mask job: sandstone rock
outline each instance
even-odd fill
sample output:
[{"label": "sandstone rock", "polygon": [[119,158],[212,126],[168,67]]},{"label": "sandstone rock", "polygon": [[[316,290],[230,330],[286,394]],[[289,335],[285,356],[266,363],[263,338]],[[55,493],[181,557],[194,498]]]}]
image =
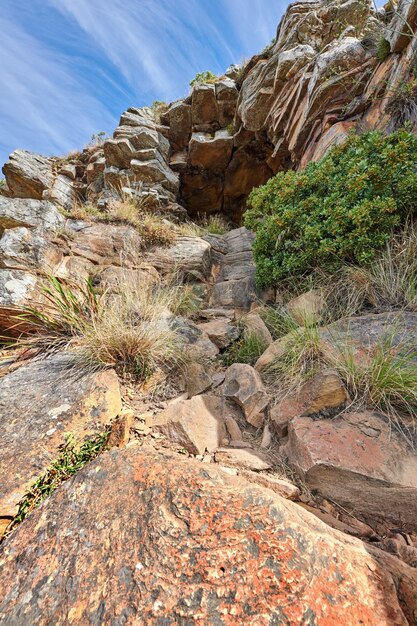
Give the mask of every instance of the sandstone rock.
[{"label": "sandstone rock", "polygon": [[287,481],[276,477],[273,475],[265,473],[261,473],[249,470],[243,470],[238,473],[249,481],[257,484],[263,487],[265,487],[273,491],[282,497],[289,500],[295,501],[299,500],[301,493],[298,487]]},{"label": "sandstone rock", "polygon": [[257,292],[254,278],[248,277],[244,279],[224,281],[215,284],[211,293],[210,300],[210,306],[215,307],[228,307],[248,311],[252,303],[257,297]]},{"label": "sandstone rock", "polygon": [[52,230],[64,225],[65,220],[54,205],[49,202],[29,199],[9,198],[0,196],[0,232],[5,229],[9,229],[19,227],[39,227]]},{"label": "sandstone rock", "polygon": [[292,318],[301,326],[308,326],[319,322],[325,309],[325,303],[321,293],[317,290],[311,290],[308,292],[304,293],[288,302],[287,309]]},{"label": "sandstone rock", "polygon": [[182,101],[178,101],[171,105],[168,111],[170,131],[170,140],[174,150],[181,150],[187,147],[191,136],[192,123],[191,112],[191,106]]},{"label": "sandstone rock", "polygon": [[220,130],[215,133],[213,138],[211,134],[205,133],[193,133],[189,146],[189,159],[192,166],[198,167],[209,170],[224,170],[230,161],[233,148],[233,137],[229,135],[228,130]]},{"label": "sandstone rock", "polygon": [[221,398],[208,395],[200,395],[187,400],[181,401],[176,403],[157,415],[153,423],[154,427],[167,436],[173,442],[183,447],[192,454],[204,454],[205,451],[212,452],[221,445],[226,436],[226,432],[223,415],[224,409],[224,403]]},{"label": "sandstone rock", "polygon": [[275,341],[269,346],[257,361],[255,365],[255,369],[259,372],[265,371],[274,361],[283,357],[287,349],[289,342],[293,339],[295,335],[301,331],[296,330],[291,332]]},{"label": "sandstone rock", "polygon": [[134,413],[130,410],[124,410],[116,420],[111,424],[111,429],[107,443],[107,448],[117,447],[122,448],[128,444],[130,437],[130,431],[134,423]]},{"label": "sandstone rock", "polygon": [[207,334],[196,325],[185,319],[180,317],[175,317],[170,321],[171,325],[176,331],[186,346],[189,346],[189,348],[193,357],[205,359],[211,359],[217,356],[219,349],[209,338]]},{"label": "sandstone rock", "polygon": [[134,173],[140,180],[149,185],[157,183],[161,183],[162,187],[165,188],[175,196],[178,192],[179,188],[179,180],[178,175],[169,168],[168,164],[164,163],[159,159],[155,158],[155,159],[146,160],[142,161],[137,159],[132,159],[131,163],[131,167]]},{"label": "sandstone rock", "polygon": [[241,469],[256,471],[259,471],[271,469],[272,465],[271,461],[266,453],[258,450],[235,448],[222,448],[215,451],[215,461],[220,464]]},{"label": "sandstone rock", "polygon": [[91,434],[103,431],[105,427],[122,409],[117,375],[111,370],[92,373],[83,371],[69,354],[58,354],[45,360],[31,363],[0,379],[0,413],[2,417],[2,426],[0,434],[0,461],[2,469],[2,479],[0,489],[0,517],[11,517],[16,514],[18,505],[30,486],[47,468],[59,453],[59,448],[64,442],[64,435],[69,432],[81,440]]},{"label": "sandstone rock", "polygon": [[262,319],[260,315],[254,312],[255,313],[250,313],[244,316],[243,322],[245,327],[246,333],[249,335],[257,337],[266,347],[273,343],[273,340],[271,334],[266,325]]},{"label": "sandstone rock", "polygon": [[224,178],[223,174],[205,171],[186,171],[181,178],[181,184],[180,195],[184,204],[191,215],[210,213],[217,213],[221,211],[223,202],[223,194]]},{"label": "sandstone rock", "polygon": [[0,238],[0,268],[19,269],[25,270],[29,268],[42,270],[49,274],[54,273],[54,269],[60,264],[63,258],[63,254],[59,247],[54,244],[47,239],[44,232],[40,229],[31,230],[27,228],[22,227],[5,230]]},{"label": "sandstone rock", "polygon": [[205,368],[201,363],[196,362],[192,362],[187,365],[185,373],[185,380],[188,397],[191,398],[208,390],[212,386],[212,381]]},{"label": "sandstone rock", "polygon": [[265,418],[263,412],[267,406],[270,399],[259,375],[250,365],[238,363],[235,363],[226,370],[225,380],[222,389],[222,394],[226,397],[233,399],[243,409],[246,420],[254,426],[259,427]]},{"label": "sandstone rock", "polygon": [[83,257],[95,264],[102,265],[124,265],[131,266],[136,264],[139,252],[142,246],[141,238],[137,232],[132,226],[97,223],[74,222],[68,225],[74,229],[74,237],[69,241],[69,245],[73,254]]},{"label": "sandstone rock", "polygon": [[2,545],[0,564],[3,574],[0,580],[0,620],[5,624],[113,623],[120,622],[156,625],[192,622],[199,624],[229,623],[268,626],[274,623],[300,624],[305,623],[375,626],[411,626],[416,605],[416,571],[393,557],[330,528],[295,504],[281,498],[270,490],[253,485],[240,476],[229,476],[216,466],[177,458],[130,445],[124,449],[105,453],[67,482]]},{"label": "sandstone rock", "polygon": [[188,153],[186,150],[182,150],[173,153],[169,162],[170,168],[175,172],[183,173],[187,171],[188,165]]},{"label": "sandstone rock", "polygon": [[160,249],[148,256],[149,262],[162,272],[165,273],[177,272],[185,276],[194,276],[203,279],[209,275],[211,267],[211,245],[200,237],[179,237],[176,243],[169,248]]},{"label": "sandstone rock", "polygon": [[315,56],[316,52],[310,45],[296,45],[294,48],[281,52],[278,58],[276,71],[275,80],[287,80],[293,76]]},{"label": "sandstone rock", "polygon": [[412,36],[410,32],[410,27],[414,30],[417,24],[417,8],[413,0],[400,0],[396,6],[396,10],[385,35],[390,44],[391,52],[396,53],[402,52],[410,43]]},{"label": "sandstone rock", "polygon": [[316,490],[323,496],[364,517],[381,518],[402,524],[403,528],[409,527],[415,530],[417,517],[417,457],[414,451],[408,449],[404,438],[393,431],[388,419],[369,412],[344,414],[332,420],[314,420],[308,417],[294,418],[289,427],[289,439],[287,450],[290,464],[297,468],[310,488]]},{"label": "sandstone rock", "polygon": [[219,121],[221,127],[224,127],[231,123],[235,114],[238,97],[238,92],[235,81],[228,78],[219,81],[215,84],[216,96],[218,109]]},{"label": "sandstone rock", "polygon": [[3,167],[3,172],[6,178],[7,185],[11,195],[15,198],[31,198],[41,200],[44,191],[52,185],[53,180],[52,163],[50,159],[34,153],[24,150],[16,150],[11,154],[9,159]]},{"label": "sandstone rock", "polygon": [[[135,150],[130,140],[125,137],[120,137],[106,141],[103,146],[106,165],[108,167],[116,167],[122,169],[128,169],[130,166],[131,159],[134,158]],[[147,142],[146,147],[154,148],[157,144],[157,135],[148,129],[144,129],[142,135],[146,133],[146,137],[151,139],[151,141]]]},{"label": "sandstone rock", "polygon": [[236,326],[231,324],[227,318],[220,318],[207,322],[198,324],[199,328],[206,333],[209,337],[220,349],[224,349],[239,337],[239,330]]},{"label": "sandstone rock", "polygon": [[218,111],[215,90],[215,86],[212,84],[199,84],[194,87],[192,94],[192,123],[195,130],[212,132],[214,126],[214,128],[219,126],[218,121]]},{"label": "sandstone rock", "polygon": [[16,316],[22,313],[22,308],[28,305],[32,296],[36,293],[37,280],[35,276],[26,271],[5,269],[0,269],[0,334],[5,334],[15,336],[21,334],[27,326],[23,321],[18,320]]},{"label": "sandstone rock", "polygon": [[113,266],[107,267],[97,273],[95,278],[103,288],[115,291],[124,290],[126,286],[131,285],[138,289],[142,288],[146,288],[152,285],[160,282],[160,277],[157,271],[153,266],[146,264],[140,264],[137,269]]},{"label": "sandstone rock", "polygon": [[71,163],[63,163],[61,167],[59,169],[59,174],[61,174],[65,176],[73,181],[77,178],[77,167],[75,164]]},{"label": "sandstone rock", "polygon": [[71,179],[61,174],[56,176],[50,189],[45,190],[42,195],[43,199],[48,200],[69,211],[74,208],[75,203],[78,198]]},{"label": "sandstone rock", "polygon": [[92,276],[96,268],[94,264],[86,258],[75,256],[65,256],[62,261],[56,269],[54,273],[56,277],[71,282],[81,283],[88,280],[88,278]]},{"label": "sandstone rock", "polygon": [[320,347],[326,357],[337,361],[346,357],[355,359],[359,366],[364,366],[369,360],[376,346],[380,346],[385,351],[389,349],[393,357],[398,346],[406,345],[409,350],[417,348],[415,333],[417,322],[417,313],[403,311],[405,312],[392,312],[359,316],[337,321],[320,331]]},{"label": "sandstone rock", "polygon": [[272,423],[275,427],[277,435],[281,438],[286,436],[288,431],[288,423],[295,417],[306,415],[312,415],[343,407],[349,399],[347,391],[343,384],[337,371],[327,368],[316,374],[313,378],[309,380],[297,391],[285,397],[276,404],[270,411],[270,416]]}]

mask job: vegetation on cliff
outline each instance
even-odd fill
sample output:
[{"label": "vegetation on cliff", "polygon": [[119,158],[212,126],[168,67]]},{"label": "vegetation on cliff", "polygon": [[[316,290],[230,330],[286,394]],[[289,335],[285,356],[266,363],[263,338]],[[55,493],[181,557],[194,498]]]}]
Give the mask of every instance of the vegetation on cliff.
[{"label": "vegetation on cliff", "polygon": [[403,222],[413,210],[417,189],[416,167],[417,163],[417,137],[403,129],[386,137],[375,131],[359,136],[352,134],[346,143],[333,149],[317,163],[311,163],[301,172],[288,171],[280,173],[250,194],[245,224],[257,233],[254,249],[258,281],[261,286],[268,286],[295,275],[309,273],[316,267],[333,270],[345,263],[368,263],[388,241],[393,229]]}]

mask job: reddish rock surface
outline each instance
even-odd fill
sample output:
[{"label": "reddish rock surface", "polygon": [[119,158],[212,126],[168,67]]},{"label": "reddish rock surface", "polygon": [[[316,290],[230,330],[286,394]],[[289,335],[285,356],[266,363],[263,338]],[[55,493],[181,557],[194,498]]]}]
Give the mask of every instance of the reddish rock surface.
[{"label": "reddish rock surface", "polygon": [[70,355],[58,354],[48,359],[23,366],[0,380],[0,411],[1,419],[0,442],[0,464],[1,470],[0,493],[0,518],[11,518],[17,513],[18,505],[30,486],[47,468],[59,453],[59,448],[65,441],[65,434],[70,433],[79,440],[102,431],[121,410],[121,402],[118,379],[115,371],[89,372],[83,371]]},{"label": "reddish rock surface", "polygon": [[171,457],[131,445],[123,450],[114,450],[103,455],[65,484],[6,540],[0,552],[0,620],[2,624],[36,625],[65,624],[89,625],[142,624],[159,626],[180,624],[268,626],[272,624],[342,626],[410,626],[416,614],[417,578],[415,571],[396,559],[332,529],[295,504],[284,500],[269,490],[250,484],[240,476],[233,477],[214,467]]},{"label": "reddish rock surface", "polygon": [[355,514],[370,518],[384,518],[413,529],[417,529],[417,456],[414,451],[408,448],[404,438],[396,433],[388,419],[369,412],[342,414],[338,418],[314,420],[308,417],[295,418],[290,424],[287,450],[290,463],[301,472],[308,486],[330,500],[337,502]]}]

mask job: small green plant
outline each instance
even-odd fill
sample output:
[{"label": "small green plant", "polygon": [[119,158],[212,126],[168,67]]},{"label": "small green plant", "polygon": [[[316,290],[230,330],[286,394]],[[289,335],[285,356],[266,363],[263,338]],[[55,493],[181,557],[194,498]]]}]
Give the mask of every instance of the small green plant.
[{"label": "small green plant", "polygon": [[357,136],[352,134],[343,145],[335,147],[319,162],[309,164],[302,172],[288,171],[279,173],[264,185],[252,191],[248,200],[248,209],[245,215],[245,225],[256,232],[256,239],[253,247],[259,286],[277,285],[282,280],[310,274],[318,267],[333,272],[345,263],[362,265],[370,262],[387,243],[393,230],[415,210],[415,198],[417,194],[417,136],[402,129],[386,137],[376,131]]},{"label": "small green plant", "polygon": [[229,135],[232,136],[234,135],[234,122],[230,122],[227,126],[226,128],[228,132]]},{"label": "small green plant", "polygon": [[154,114],[155,118],[155,119],[159,124],[161,120],[161,115],[165,113],[168,109],[168,105],[165,101],[155,100],[150,107]]},{"label": "small green plant", "polygon": [[289,314],[275,307],[263,305],[257,311],[267,327],[273,339],[276,340],[284,336],[298,328],[298,324],[293,320]]},{"label": "small green plant", "polygon": [[7,529],[5,536],[9,535],[21,522],[59,487],[64,482],[80,470],[88,463],[94,459],[105,449],[108,440],[109,430],[88,439],[79,445],[73,436],[68,435],[58,457],[50,466],[33,484],[29,489],[28,492],[19,504],[18,512]]},{"label": "small green plant", "polygon": [[415,420],[417,413],[417,349],[408,342],[397,342],[396,337],[398,329],[398,324],[393,323],[391,330],[386,333],[373,348],[369,355],[358,357],[351,345],[348,338],[338,347],[338,353],[331,363],[338,371],[354,399],[367,407],[388,415],[405,434],[408,427],[402,418],[404,414],[410,416]]},{"label": "small green plant", "polygon": [[376,55],[377,59],[382,62],[386,60],[387,58],[391,53],[391,47],[389,41],[383,37],[381,37],[378,42],[377,44]]},{"label": "small green plant", "polygon": [[210,83],[212,84],[217,82],[219,80],[217,76],[210,71],[202,71],[204,72],[197,73],[195,77],[190,81],[190,85],[193,89],[196,85]]},{"label": "small green plant", "polygon": [[93,147],[94,146],[100,146],[104,144],[104,143],[108,138],[108,137],[105,131],[100,131],[96,133],[91,135],[91,137],[89,145]]},{"label": "small green plant", "polygon": [[267,348],[267,343],[260,337],[252,333],[245,333],[242,337],[231,345],[222,355],[222,360],[225,366],[229,366],[235,363],[242,363],[254,365],[259,358]]},{"label": "small green plant", "polygon": [[412,127],[417,121],[417,78],[407,83],[402,83],[390,97],[385,108],[385,110],[391,117],[390,129],[394,131],[400,128]]},{"label": "small green plant", "polygon": [[265,376],[271,382],[286,394],[295,391],[311,377],[316,374],[322,362],[322,356],[320,346],[320,332],[318,326],[305,326],[295,328],[282,338],[282,354],[275,359],[267,369]]},{"label": "small green plant", "polygon": [[1,180],[0,178],[0,192],[6,185],[6,181],[3,177]]}]

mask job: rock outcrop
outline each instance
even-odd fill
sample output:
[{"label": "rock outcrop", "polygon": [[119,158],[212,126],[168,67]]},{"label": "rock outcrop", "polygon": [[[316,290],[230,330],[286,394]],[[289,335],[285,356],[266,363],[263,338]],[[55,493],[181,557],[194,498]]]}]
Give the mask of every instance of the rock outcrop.
[{"label": "rock outcrop", "polygon": [[304,623],[380,626],[412,626],[417,605],[415,570],[395,558],[332,529],[310,514],[271,491],[214,468],[130,446],[124,450],[106,453],[68,482],[6,542],[0,556],[0,621],[5,624],[97,623],[196,624],[220,623],[229,624],[245,623],[260,626],[275,623],[299,624]]},{"label": "rock outcrop", "polygon": [[[67,163],[55,158],[46,158],[20,150],[13,153],[4,168],[7,184],[6,192],[13,197],[51,200],[66,209],[79,199],[98,200],[102,207],[123,188],[136,197],[149,198],[157,205],[165,207],[177,201],[184,205],[190,215],[222,212],[235,222],[240,221],[247,197],[253,187],[263,183],[280,170],[304,167],[309,161],[321,158],[330,147],[344,141],[352,129],[390,128],[393,116],[387,105],[400,86],[408,81],[417,45],[412,33],[417,23],[417,14],[414,3],[402,0],[395,11],[376,10],[370,0],[342,0],[336,3],[316,0],[312,2],[297,2],[289,6],[279,25],[274,42],[239,70],[220,77],[214,83],[196,84],[188,97],[172,103],[159,119],[150,108],[129,108],[122,116],[112,138],[105,141],[104,145],[88,149]],[[382,63],[378,60],[375,49],[383,36],[392,51]]]},{"label": "rock outcrop", "polygon": [[47,468],[58,455],[60,446],[65,443],[65,435],[70,432],[78,439],[100,432],[117,416],[121,409],[121,402],[118,379],[114,371],[91,373],[85,370],[69,355],[57,355],[42,361],[36,361],[0,379],[0,413],[2,417],[2,426],[0,436],[0,463],[2,476],[0,490],[0,519],[11,519],[16,515],[18,506],[30,486]]}]

